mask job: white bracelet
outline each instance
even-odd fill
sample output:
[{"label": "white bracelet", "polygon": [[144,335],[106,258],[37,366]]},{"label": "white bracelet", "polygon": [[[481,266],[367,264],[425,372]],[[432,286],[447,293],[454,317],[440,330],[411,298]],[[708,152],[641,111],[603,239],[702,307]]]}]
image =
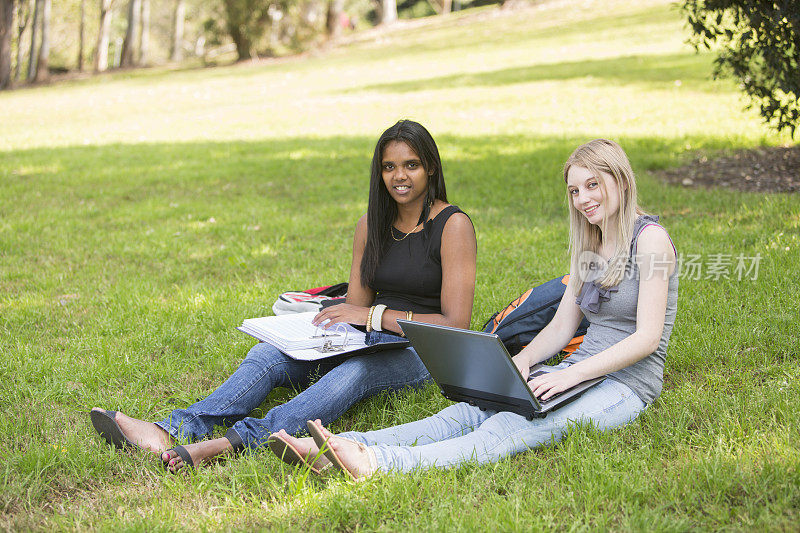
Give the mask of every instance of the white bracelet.
[{"label": "white bracelet", "polygon": [[382,331],[382,317],[383,313],[387,306],[383,304],[376,305],[372,314],[371,324],[374,331]]}]

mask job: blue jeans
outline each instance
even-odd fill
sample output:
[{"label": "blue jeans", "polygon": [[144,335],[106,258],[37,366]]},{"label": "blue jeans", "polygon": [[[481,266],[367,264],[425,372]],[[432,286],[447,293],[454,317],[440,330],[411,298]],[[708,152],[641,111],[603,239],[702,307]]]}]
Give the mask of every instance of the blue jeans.
[{"label": "blue jeans", "polygon": [[385,429],[363,433],[344,432],[340,436],[364,443],[374,451],[377,459],[378,470],[403,472],[430,467],[446,468],[470,461],[481,463],[497,462],[501,459],[560,439],[573,424],[589,421],[602,430],[624,425],[635,418],[646,406],[629,387],[612,379],[607,379],[583,393],[580,398],[542,418],[528,420],[524,417],[510,412],[483,411],[465,403],[451,405],[433,416],[417,421]]},{"label": "blue jeans", "polygon": [[[352,357],[335,357],[314,361],[300,361],[292,359],[268,343],[259,343],[253,347],[233,375],[207,397],[185,409],[174,410],[166,419],[156,423],[176,438],[194,441],[207,437],[216,425],[230,428],[226,435],[236,451],[263,445],[270,434],[284,428],[290,434],[300,434],[306,430],[306,420],[319,418],[326,424],[333,422],[357,401],[387,390],[397,390],[406,387],[421,387],[430,375],[412,348],[383,351],[368,355]],[[305,389],[285,403],[269,410],[263,418],[253,418],[247,416],[262,403],[273,388],[279,386]],[[367,344],[400,340],[397,336],[381,332],[371,332],[367,334]]]}]

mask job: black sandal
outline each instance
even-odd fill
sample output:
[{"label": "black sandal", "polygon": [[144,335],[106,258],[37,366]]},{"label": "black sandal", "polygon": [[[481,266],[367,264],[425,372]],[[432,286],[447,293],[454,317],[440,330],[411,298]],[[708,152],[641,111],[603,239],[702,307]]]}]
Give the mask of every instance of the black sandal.
[{"label": "black sandal", "polygon": [[184,464],[178,469],[173,471],[169,469],[169,461],[165,461],[164,462],[162,458],[162,463],[165,469],[173,473],[176,473],[183,468],[183,466],[187,466],[193,469],[194,468],[194,464],[191,456],[184,446],[178,445],[165,451],[164,453],[172,451],[175,451],[182,460]]},{"label": "black sandal", "polygon": [[120,449],[129,448],[138,449],[142,449],[141,447],[126,437],[115,419],[116,411],[104,410],[93,410],[90,413],[91,420],[94,428],[100,436],[104,438],[108,444]]}]

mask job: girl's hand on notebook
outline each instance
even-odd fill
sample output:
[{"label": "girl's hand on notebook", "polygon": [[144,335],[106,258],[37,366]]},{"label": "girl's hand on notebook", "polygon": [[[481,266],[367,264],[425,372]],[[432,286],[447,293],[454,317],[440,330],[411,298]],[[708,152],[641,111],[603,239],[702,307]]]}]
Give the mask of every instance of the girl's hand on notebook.
[{"label": "girl's hand on notebook", "polygon": [[312,321],[315,326],[320,325],[326,330],[337,323],[347,323],[355,325],[365,325],[369,311],[369,307],[363,307],[345,303],[342,303],[325,308],[316,315]]},{"label": "girl's hand on notebook", "polygon": [[528,384],[534,395],[540,400],[545,401],[557,394],[565,391],[584,381],[572,366],[564,369],[552,372],[548,372],[529,381]]}]

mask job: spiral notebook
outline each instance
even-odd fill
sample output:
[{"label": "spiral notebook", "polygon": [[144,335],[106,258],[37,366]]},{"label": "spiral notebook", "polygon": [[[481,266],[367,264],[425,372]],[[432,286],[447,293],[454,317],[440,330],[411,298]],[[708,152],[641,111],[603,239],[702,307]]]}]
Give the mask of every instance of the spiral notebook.
[{"label": "spiral notebook", "polygon": [[327,329],[311,324],[316,312],[308,312],[247,319],[237,329],[261,341],[271,344],[287,355],[298,360],[315,360],[340,355],[352,356],[378,352],[383,350],[408,347],[410,342],[404,340],[370,345],[366,344],[366,334],[347,323],[338,323]]}]

